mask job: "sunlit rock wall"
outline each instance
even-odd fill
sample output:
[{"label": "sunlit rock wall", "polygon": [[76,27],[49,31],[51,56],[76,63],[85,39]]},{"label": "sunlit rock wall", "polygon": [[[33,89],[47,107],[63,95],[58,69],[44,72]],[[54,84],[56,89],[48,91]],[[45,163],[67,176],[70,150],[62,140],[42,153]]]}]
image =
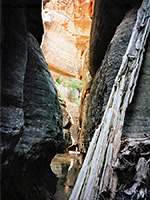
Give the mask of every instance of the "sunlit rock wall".
[{"label": "sunlit rock wall", "polygon": [[54,78],[59,76],[57,74],[64,76],[73,77],[82,77],[82,56],[84,52],[88,45],[91,25],[91,20],[93,4],[88,0],[68,0],[64,1],[60,0],[50,0],[52,1],[45,2],[42,13],[44,26],[44,33],[42,45],[42,49],[47,62],[49,67],[53,72]]}]

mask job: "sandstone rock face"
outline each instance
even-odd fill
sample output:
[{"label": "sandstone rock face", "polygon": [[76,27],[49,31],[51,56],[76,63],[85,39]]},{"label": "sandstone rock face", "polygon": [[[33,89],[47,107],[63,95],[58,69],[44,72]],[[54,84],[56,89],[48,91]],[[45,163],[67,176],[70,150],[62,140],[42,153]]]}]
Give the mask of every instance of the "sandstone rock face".
[{"label": "sandstone rock face", "polygon": [[103,61],[101,66],[98,70],[92,82],[92,85],[90,91],[90,95],[87,107],[87,112],[85,124],[85,136],[84,134],[85,141],[83,146],[82,144],[82,151],[86,152],[88,147],[89,143],[90,142],[95,130],[100,123],[111,91],[114,80],[118,72],[122,60],[122,56],[123,56],[126,50],[131,34],[133,27],[135,22],[137,9],[133,9],[128,13],[126,15],[122,22],[118,27],[114,35],[114,36],[109,45]]},{"label": "sandstone rock face", "polygon": [[2,83],[1,87],[2,95],[2,113],[1,128],[2,172],[2,199],[14,199],[18,200],[23,199],[37,199],[41,200],[48,199],[52,199],[52,193],[54,192],[56,179],[50,169],[49,165],[51,160],[62,143],[62,114],[57,95],[57,92],[50,73],[39,46],[38,42],[40,42],[42,37],[41,8],[41,0],[23,1],[11,0],[13,1],[2,1],[3,8],[2,31]]},{"label": "sandstone rock face", "polygon": [[73,2],[68,0],[63,2],[62,1],[52,0],[45,5],[43,12],[44,29],[44,33],[42,45],[42,49],[45,57],[50,69],[55,71],[58,72],[63,73],[63,75],[75,77],[76,70],[75,65],[75,56],[76,52],[75,43],[75,30],[73,20],[74,22],[73,7]]},{"label": "sandstone rock face", "polygon": [[137,84],[135,91],[135,94],[133,98],[132,102],[129,106],[127,110],[126,116],[124,124],[123,132],[123,136],[130,137],[144,137],[146,134],[149,138],[150,134],[150,37],[149,37],[146,48],[144,60],[141,69]]},{"label": "sandstone rock face", "polygon": [[76,76],[80,77],[82,72],[82,56],[84,52],[88,45],[90,33],[91,23],[91,12],[93,12],[92,7],[93,9],[93,4],[88,0],[73,0],[75,1],[70,0],[62,1],[56,0],[52,0],[48,2],[46,2],[42,12],[44,24],[44,33],[42,45],[42,49],[47,62],[49,67],[53,72],[54,78],[57,78],[59,76],[56,74],[67,77],[76,77]]}]

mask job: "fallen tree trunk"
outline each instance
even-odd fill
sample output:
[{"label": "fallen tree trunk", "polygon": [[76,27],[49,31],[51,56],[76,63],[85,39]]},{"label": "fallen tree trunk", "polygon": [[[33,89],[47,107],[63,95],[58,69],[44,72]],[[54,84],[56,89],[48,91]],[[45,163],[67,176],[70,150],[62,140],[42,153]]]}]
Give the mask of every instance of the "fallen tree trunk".
[{"label": "fallen tree trunk", "polygon": [[117,182],[117,176],[114,175],[113,171],[113,167],[115,164],[120,147],[122,130],[123,125],[125,116],[126,109],[131,102],[133,97],[136,84],[142,62],[143,58],[144,51],[144,47],[150,30],[150,0],[144,0],[138,12],[137,19],[136,23],[133,29],[132,35],[126,52],[122,60],[122,63],[111,92],[111,94],[104,113],[101,123],[99,127],[95,132],[90,145],[84,162],[79,174],[75,185],[72,193],[69,200],[87,200],[100,199],[100,195],[106,190],[110,190],[110,195],[113,199],[115,197]]}]

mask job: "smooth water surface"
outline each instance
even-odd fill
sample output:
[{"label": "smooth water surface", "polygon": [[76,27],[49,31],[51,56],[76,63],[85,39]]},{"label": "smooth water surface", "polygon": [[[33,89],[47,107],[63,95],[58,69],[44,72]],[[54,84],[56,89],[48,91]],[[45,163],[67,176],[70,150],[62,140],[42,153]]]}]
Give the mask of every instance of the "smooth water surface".
[{"label": "smooth water surface", "polygon": [[54,200],[68,200],[69,197],[71,193],[77,177],[81,167],[82,161],[82,159],[80,155],[72,155],[65,153],[67,154],[57,154],[52,161],[50,165],[53,172],[59,179],[57,185],[57,187],[56,192],[54,196]]}]

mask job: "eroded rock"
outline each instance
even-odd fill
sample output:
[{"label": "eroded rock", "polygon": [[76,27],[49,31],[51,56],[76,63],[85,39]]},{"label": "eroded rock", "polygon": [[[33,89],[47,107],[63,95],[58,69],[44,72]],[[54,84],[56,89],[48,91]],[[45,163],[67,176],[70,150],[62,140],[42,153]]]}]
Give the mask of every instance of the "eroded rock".
[{"label": "eroded rock", "polygon": [[62,144],[62,114],[57,95],[57,92],[47,65],[45,61],[38,43],[40,43],[42,35],[41,12],[41,0],[34,0],[29,2],[25,1],[14,1],[3,1],[2,4],[3,8],[2,23],[2,88],[2,103],[1,138],[1,150],[2,154],[1,158],[2,180],[2,199],[16,199],[14,200],[35,199],[51,199],[55,190],[55,184],[57,179],[51,171],[49,166],[50,162]]},{"label": "eroded rock", "polygon": [[[85,131],[86,135],[83,137],[87,138],[85,140],[85,145],[87,149],[90,142],[96,128],[97,128],[101,121],[111,90],[116,76],[120,67],[122,61],[122,57],[125,53],[132,31],[133,27],[135,23],[137,9],[134,9],[127,13],[121,24],[118,26],[113,38],[110,43],[101,66],[98,70],[93,80],[92,85],[90,91],[90,100],[89,100],[87,108],[88,108],[86,120],[85,124]],[[125,31],[128,30],[128,32]]]},{"label": "eroded rock", "polygon": [[100,67],[103,59],[108,48],[108,46],[115,33],[117,27],[121,22],[125,15],[131,8],[136,6],[139,2],[140,1],[135,0],[131,2],[130,0],[121,1],[117,0],[112,0],[114,1],[108,0],[96,0],[95,3],[93,19],[92,24],[90,39],[90,54],[89,58],[90,64],[90,72],[93,78],[95,76],[96,72]]}]

